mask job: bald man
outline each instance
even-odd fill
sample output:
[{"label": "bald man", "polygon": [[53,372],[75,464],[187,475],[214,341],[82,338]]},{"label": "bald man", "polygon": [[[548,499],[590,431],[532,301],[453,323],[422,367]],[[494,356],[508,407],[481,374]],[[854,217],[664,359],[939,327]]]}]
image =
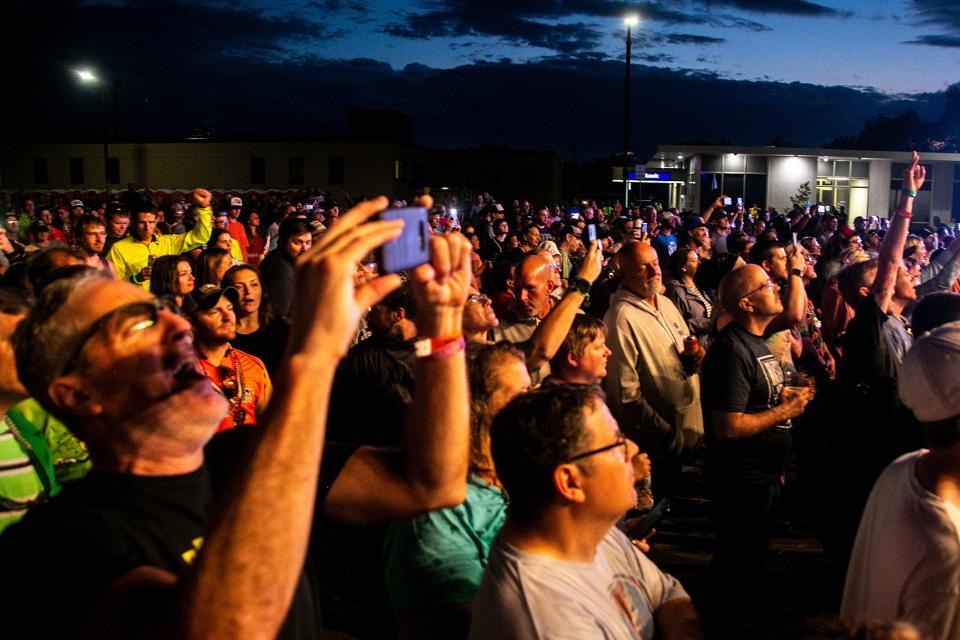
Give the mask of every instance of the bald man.
[{"label": "bald man", "polygon": [[683,359],[684,341],[689,332],[683,316],[671,301],[661,294],[663,287],[657,253],[648,242],[629,242],[618,253],[622,281],[619,288],[612,296],[604,321],[608,331],[606,342],[611,351],[605,383],[608,404],[625,434],[637,443],[641,450],[649,454],[656,470],[653,474],[654,490],[657,496],[671,495],[676,487],[684,454],[699,441],[703,433],[699,377]]},{"label": "bald man", "polygon": [[715,549],[712,564],[712,580],[715,621],[730,624],[729,628],[718,629],[719,637],[733,637],[753,603],[761,579],[768,545],[771,516],[778,497],[780,482],[791,447],[791,419],[800,415],[813,395],[812,388],[784,387],[781,366],[762,338],[770,323],[784,311],[778,284],[758,265],[746,265],[729,272],[721,282],[719,293],[721,305],[732,315],[732,320],[711,345],[701,371],[703,412],[706,419],[707,465],[708,486],[713,490]]},{"label": "bald man", "polygon": [[550,295],[556,287],[554,262],[535,251],[524,255],[517,264],[514,280],[514,292],[515,298],[501,318],[499,326],[494,329],[494,341],[506,340],[519,346],[525,351],[528,368],[533,384],[537,384],[549,374],[549,361],[558,350],[578,313],[601,269],[601,254],[594,244],[569,281],[569,285],[559,300]]}]

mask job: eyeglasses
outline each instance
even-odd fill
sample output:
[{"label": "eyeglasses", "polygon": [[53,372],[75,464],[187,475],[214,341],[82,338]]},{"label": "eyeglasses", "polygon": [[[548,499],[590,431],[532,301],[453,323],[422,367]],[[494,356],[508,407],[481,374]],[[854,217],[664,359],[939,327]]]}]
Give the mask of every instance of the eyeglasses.
[{"label": "eyeglasses", "polygon": [[577,454],[566,461],[568,463],[572,462],[604,452],[619,447],[623,447],[623,456],[625,460],[629,460],[629,441],[625,436],[621,435],[614,443],[589,451]]},{"label": "eyeglasses", "polygon": [[467,297],[467,301],[473,303],[484,305],[490,302],[490,298],[483,294],[473,294]]},{"label": "eyeglasses", "polygon": [[121,335],[127,338],[151,328],[157,324],[159,311],[164,310],[182,315],[174,301],[164,298],[160,298],[133,302],[119,306],[97,319],[80,337],[76,345],[61,371],[60,376],[69,374],[76,366],[85,345],[99,332],[106,329],[113,335]]},{"label": "eyeglasses", "polygon": [[740,298],[748,298],[756,293],[761,291],[765,288],[772,291],[775,284],[772,279],[768,279],[764,284],[752,290],[746,294],[745,294]]}]

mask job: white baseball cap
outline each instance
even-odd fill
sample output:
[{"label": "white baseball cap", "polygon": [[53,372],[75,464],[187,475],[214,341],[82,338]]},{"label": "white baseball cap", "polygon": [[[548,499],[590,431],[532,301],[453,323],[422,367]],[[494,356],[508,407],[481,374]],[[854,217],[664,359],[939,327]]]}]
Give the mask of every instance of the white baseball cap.
[{"label": "white baseball cap", "polygon": [[898,373],[899,396],[921,422],[936,422],[960,415],[960,321],[954,321],[938,327],[916,340],[905,356]]}]

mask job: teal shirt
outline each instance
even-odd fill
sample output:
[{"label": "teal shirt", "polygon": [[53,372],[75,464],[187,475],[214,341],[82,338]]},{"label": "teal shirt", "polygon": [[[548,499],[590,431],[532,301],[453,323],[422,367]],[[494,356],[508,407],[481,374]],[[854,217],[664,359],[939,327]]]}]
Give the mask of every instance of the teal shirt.
[{"label": "teal shirt", "polygon": [[392,523],[388,528],[384,548],[385,579],[392,606],[396,610],[445,605],[471,603],[475,599],[488,558],[490,548],[506,517],[506,503],[501,490],[475,477],[468,479],[466,501],[456,507],[432,511],[408,520]]}]

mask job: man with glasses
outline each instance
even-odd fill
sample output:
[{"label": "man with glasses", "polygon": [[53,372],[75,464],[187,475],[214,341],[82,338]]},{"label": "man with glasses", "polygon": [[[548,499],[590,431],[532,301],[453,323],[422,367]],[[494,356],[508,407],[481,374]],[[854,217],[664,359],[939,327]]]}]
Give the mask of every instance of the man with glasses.
[{"label": "man with glasses", "polygon": [[791,419],[800,415],[813,395],[813,389],[784,386],[780,363],[770,352],[763,337],[769,324],[784,311],[778,284],[759,266],[750,264],[733,270],[720,282],[719,301],[733,318],[711,345],[701,370],[703,414],[705,418],[707,450],[706,469],[712,490],[715,548],[712,563],[712,604],[716,606],[714,622],[728,624],[730,628],[718,629],[719,637],[731,637],[743,622],[760,587],[769,539],[769,528],[791,444]]},{"label": "man with glasses", "polygon": [[[470,279],[469,243],[457,234],[430,238],[431,262],[414,269],[411,278],[418,301],[418,328],[422,336],[444,343],[419,362],[422,385],[399,450],[325,447],[327,410],[335,367],[347,350],[365,310],[402,283],[398,275],[386,275],[355,287],[355,264],[368,253],[401,233],[402,222],[365,222],[388,205],[383,197],[359,204],[298,263],[292,334],[268,413],[257,429],[234,429],[214,436],[228,405],[196,364],[190,324],[138,287],[89,271],[48,284],[13,338],[18,372],[27,390],[85,440],[95,467],[90,475],[31,512],[0,537],[4,569],[19,579],[0,581],[0,601],[27,620],[43,620],[43,634],[61,638],[81,631],[92,637],[316,638],[321,635],[318,590],[307,552],[316,515],[362,523],[409,517],[423,511],[457,505],[464,499],[469,442],[468,400],[462,339],[457,338]],[[49,603],[57,603],[57,616],[49,616]]]},{"label": "man with glasses", "polygon": [[491,448],[496,471],[509,497],[509,514],[493,547],[474,608],[470,635],[471,639],[606,638],[701,637],[699,620],[688,595],[676,579],[662,572],[613,525],[636,501],[634,461],[640,450],[622,434],[596,387],[559,385],[516,396],[495,418],[491,430]]}]

